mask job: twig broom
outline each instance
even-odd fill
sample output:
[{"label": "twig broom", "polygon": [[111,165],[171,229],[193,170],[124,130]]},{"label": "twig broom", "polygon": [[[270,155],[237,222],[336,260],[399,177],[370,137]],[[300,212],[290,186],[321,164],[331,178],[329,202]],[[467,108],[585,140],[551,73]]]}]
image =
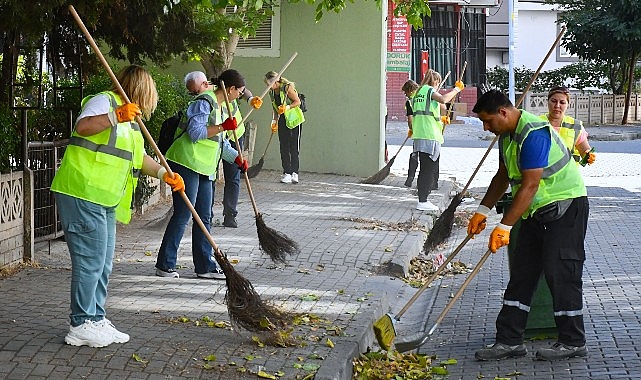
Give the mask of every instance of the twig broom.
[{"label": "twig broom", "polygon": [[[424,250],[426,254],[450,236],[456,209],[461,202],[469,186],[496,142],[498,141],[499,136],[495,136],[464,188],[454,197],[448,207],[435,221],[433,227],[428,236],[424,244]],[[566,28],[564,26],[557,37],[521,95],[515,105],[517,107],[521,104],[530,88],[536,79],[542,68],[565,32]]]},{"label": "twig broom", "polygon": [[[272,229],[266,226],[261,214],[258,210],[254,196],[252,191],[247,172],[243,173],[248,192],[255,214],[257,231],[260,248],[267,253],[274,262],[279,262],[286,263],[286,254],[293,254],[299,252],[298,244],[282,233]],[[229,116],[232,117],[231,113],[231,109],[225,85],[221,80],[221,86],[223,90],[225,101]],[[233,130],[233,135],[237,146],[239,146],[238,138],[235,130]],[[243,154],[239,150],[239,155]],[[281,72],[279,76],[283,73]]]},{"label": "twig broom", "polygon": [[[194,219],[205,235],[213,249],[214,257],[226,276],[227,291],[225,297],[229,315],[237,324],[250,331],[261,331],[270,330],[275,326],[283,326],[287,324],[279,311],[263,302],[254,289],[252,284],[235,270],[215,242],[194,208],[184,191],[180,191],[180,195],[190,210]],[[127,103],[131,103],[129,99],[100,50],[73,6],[69,5],[69,10],[105,69],[123,100]],[[136,115],[136,120],[144,136],[169,174],[173,177],[173,173],[149,132],[140,117]],[[266,318],[271,324],[264,324]]]}]

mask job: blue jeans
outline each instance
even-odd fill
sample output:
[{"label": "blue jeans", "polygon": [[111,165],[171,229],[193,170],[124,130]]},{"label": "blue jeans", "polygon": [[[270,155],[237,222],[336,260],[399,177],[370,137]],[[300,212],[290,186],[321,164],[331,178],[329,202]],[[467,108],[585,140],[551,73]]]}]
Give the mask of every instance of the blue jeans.
[{"label": "blue jeans", "polygon": [[60,193],[54,193],[72,264],[70,296],[70,324],[75,327],[83,324],[85,320],[98,321],[102,320],[106,315],[105,308],[109,276],[112,271],[116,230],[115,207],[106,207]]},{"label": "blue jeans", "polygon": [[[156,268],[163,270],[175,269],[179,245],[187,225],[192,215],[188,207],[179,193],[173,191],[172,195],[173,203],[173,214],[166,228],[157,258]],[[212,181],[208,176],[197,173],[192,170],[174,162],[169,161],[169,167],[176,173],[180,174],[185,183],[185,193],[208,231],[210,231],[211,211],[213,194],[212,187]],[[206,236],[195,221],[192,228],[192,254],[195,273],[202,274],[217,269],[217,265],[212,256],[213,250]]]},{"label": "blue jeans", "polygon": [[[241,175],[240,170],[237,164],[233,162],[231,164],[223,160],[224,179],[225,179],[223,199],[223,215],[237,216],[237,206],[240,188],[240,179]],[[235,141],[231,140],[230,143],[233,148],[240,151],[236,146]],[[242,148],[244,136],[240,136],[239,141]]]}]

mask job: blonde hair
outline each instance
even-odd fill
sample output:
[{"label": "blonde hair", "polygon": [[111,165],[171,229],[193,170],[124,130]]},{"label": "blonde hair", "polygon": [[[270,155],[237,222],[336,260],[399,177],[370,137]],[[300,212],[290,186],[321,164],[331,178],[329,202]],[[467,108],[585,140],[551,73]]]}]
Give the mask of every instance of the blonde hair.
[{"label": "blonde hair", "polygon": [[[158,99],[158,95],[155,82],[150,74],[143,67],[136,65],[131,65],[124,68],[118,73],[117,78],[120,84],[132,103],[136,103],[140,108],[143,114],[143,119],[148,120],[157,107]],[[114,85],[113,92],[119,93]]]},{"label": "blonde hair", "polygon": [[440,73],[437,72],[431,69],[429,69],[426,74],[424,80],[425,83],[430,86],[435,86],[437,82],[441,83],[442,79]]},{"label": "blonde hair", "polygon": [[[278,73],[274,71],[270,71],[265,74],[265,80],[269,83],[273,81],[278,75]],[[292,86],[295,86],[295,82],[293,82],[282,76],[280,76],[277,82],[281,83],[282,84],[288,84]]]}]

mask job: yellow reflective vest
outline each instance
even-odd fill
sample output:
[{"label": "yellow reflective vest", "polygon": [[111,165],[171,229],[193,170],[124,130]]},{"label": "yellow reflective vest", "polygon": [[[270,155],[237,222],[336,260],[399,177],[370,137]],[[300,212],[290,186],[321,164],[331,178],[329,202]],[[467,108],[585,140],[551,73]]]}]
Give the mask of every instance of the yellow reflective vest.
[{"label": "yellow reflective vest", "polygon": [[[200,174],[210,176],[216,172],[219,157],[221,153],[220,148],[220,140],[222,137],[222,132],[212,137],[192,142],[191,138],[188,133],[184,133],[171,145],[166,154],[166,159],[175,162],[192,170]],[[198,95],[209,97],[210,103],[213,107],[209,115],[208,121],[208,125],[219,125],[223,122],[221,110],[214,93],[211,89]],[[187,128],[186,114],[181,122],[181,127]],[[196,101],[203,101],[201,100],[192,100],[190,104]]]},{"label": "yellow reflective vest", "polygon": [[507,133],[500,136],[499,141],[500,157],[505,164],[513,195],[517,192],[521,186],[522,176],[519,165],[522,145],[529,133],[536,129],[548,128],[551,136],[551,143],[547,166],[543,170],[539,186],[530,205],[522,216],[523,219],[529,217],[539,208],[556,201],[586,196],[587,191],[578,168],[571,158],[569,150],[565,146],[560,137],[549,123],[536,116],[525,111],[521,111],[521,116],[514,134]]},{"label": "yellow reflective vest", "polygon": [[[116,207],[116,219],[123,223],[128,223],[131,218],[131,214],[133,194],[140,174],[145,153],[144,146],[144,139],[139,126],[136,122],[125,122],[104,130],[92,136],[81,136],[74,130],[65,152],[61,165],[54,178],[51,187],[52,191],[64,194],[107,207]],[[115,92],[107,91],[99,94],[106,94],[110,100],[110,113],[124,103]],[[83,107],[92,95],[82,100]]]},{"label": "yellow reflective vest", "polygon": [[[564,115],[563,119],[562,119],[560,128],[557,131],[561,137],[565,145],[572,153],[573,159],[578,162],[581,158],[580,152],[576,146],[577,141],[583,129],[583,125],[580,120],[576,120],[570,116]],[[541,119],[548,121],[548,113],[540,116]]]},{"label": "yellow reflective vest", "polygon": [[415,94],[411,101],[413,113],[412,126],[412,139],[421,139],[437,141],[442,144],[444,142],[443,133],[443,126],[440,120],[440,103],[431,99],[431,95],[435,91],[431,86],[423,85]]}]

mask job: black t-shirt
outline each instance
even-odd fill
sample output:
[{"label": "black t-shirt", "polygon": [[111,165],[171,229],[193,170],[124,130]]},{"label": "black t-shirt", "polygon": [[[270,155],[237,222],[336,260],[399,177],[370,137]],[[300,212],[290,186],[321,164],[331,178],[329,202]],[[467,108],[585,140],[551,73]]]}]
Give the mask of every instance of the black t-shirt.
[{"label": "black t-shirt", "polygon": [[406,115],[407,116],[412,116],[413,114],[413,110],[412,108],[410,99],[407,99],[405,103]]}]

